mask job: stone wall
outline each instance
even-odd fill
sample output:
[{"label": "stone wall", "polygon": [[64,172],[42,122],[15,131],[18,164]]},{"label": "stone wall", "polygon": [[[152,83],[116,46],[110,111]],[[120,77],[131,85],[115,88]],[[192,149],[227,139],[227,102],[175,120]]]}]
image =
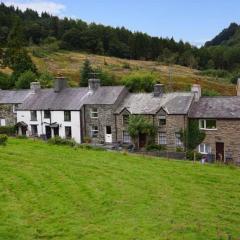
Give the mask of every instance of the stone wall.
[{"label": "stone wall", "polygon": [[5,119],[6,123],[6,125],[15,125],[16,123],[16,113],[13,113],[13,105],[11,104],[0,104],[0,117],[1,119]]},{"label": "stone wall", "polygon": [[233,159],[234,162],[240,162],[240,121],[238,120],[229,120],[221,119],[223,120],[218,120],[216,121],[216,125],[217,129],[215,130],[204,130],[206,134],[206,136],[203,142],[203,143],[210,144],[211,148],[211,152],[215,155],[216,155],[216,142],[220,142],[224,143],[224,152],[225,152],[224,156],[231,155]]},{"label": "stone wall", "polygon": [[[164,114],[160,112],[155,115],[141,115],[143,116],[150,121],[154,122],[153,123],[157,128],[157,133],[155,139],[155,143],[159,145],[159,132],[164,132],[166,133],[167,143],[167,148],[172,150],[175,151],[177,146],[176,145],[176,135],[174,135],[182,129],[185,129],[187,125],[187,117],[184,115],[166,115],[166,125],[164,126],[159,126],[159,116]],[[120,114],[116,115],[116,121],[117,137],[117,141],[119,142],[123,142],[123,131],[127,131],[127,125],[123,125],[123,115],[127,115],[130,113],[126,110],[123,110]]]},{"label": "stone wall", "polygon": [[[92,142],[95,143],[104,143],[105,141],[105,132],[106,126],[111,126],[112,132],[112,141],[116,143],[116,135],[115,122],[114,109],[113,105],[85,105],[84,110],[85,108],[85,117],[84,115],[85,121],[84,132],[84,136],[91,137],[91,126],[98,126],[99,134],[98,132],[98,137],[94,138],[92,138]],[[97,108],[98,110],[98,118],[91,118],[91,109],[93,108]]]}]

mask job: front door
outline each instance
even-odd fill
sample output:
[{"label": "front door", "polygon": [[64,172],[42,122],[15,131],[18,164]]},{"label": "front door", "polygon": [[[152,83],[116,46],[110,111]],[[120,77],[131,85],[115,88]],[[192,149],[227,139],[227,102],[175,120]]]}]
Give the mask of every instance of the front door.
[{"label": "front door", "polygon": [[224,143],[220,142],[216,142],[216,160],[219,161],[224,161]]},{"label": "front door", "polygon": [[106,126],[105,133],[105,142],[108,143],[112,143],[112,131],[111,126]]},{"label": "front door", "polygon": [[49,139],[51,138],[51,130],[50,126],[46,126],[45,128],[46,132],[46,138]]},{"label": "front door", "polygon": [[146,134],[140,134],[139,137],[139,148],[141,148],[145,147],[147,138]]},{"label": "front door", "polygon": [[54,134],[54,138],[55,137],[59,136],[59,127],[55,127],[53,130]]},{"label": "front door", "polygon": [[21,134],[22,136],[26,136],[27,128],[28,127],[22,126],[21,127]]}]

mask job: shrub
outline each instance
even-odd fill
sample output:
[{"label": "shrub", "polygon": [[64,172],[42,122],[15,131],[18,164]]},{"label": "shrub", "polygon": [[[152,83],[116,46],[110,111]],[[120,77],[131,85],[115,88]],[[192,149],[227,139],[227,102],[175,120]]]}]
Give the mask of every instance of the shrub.
[{"label": "shrub", "polygon": [[128,88],[130,92],[151,92],[153,91],[153,87],[156,82],[155,80],[155,76],[153,74],[145,73],[135,73],[133,74],[128,75],[130,76],[123,77],[123,82],[124,82],[126,87]]},{"label": "shrub", "polygon": [[61,145],[76,146],[77,144],[75,140],[71,139],[67,139],[59,137],[55,137],[48,140],[49,145],[50,144],[59,145]]},{"label": "shrub", "polygon": [[125,69],[131,69],[131,67],[129,63],[127,62],[123,62],[122,67]]},{"label": "shrub", "polygon": [[4,134],[10,136],[14,136],[16,132],[16,127],[14,126],[0,126],[0,134]]},{"label": "shrub", "polygon": [[192,160],[194,160],[194,152],[195,152],[196,161],[197,159],[198,161],[201,160],[202,156],[203,155],[197,152],[193,151],[187,151],[186,155],[187,159]]},{"label": "shrub", "polygon": [[148,151],[162,151],[166,150],[166,146],[154,144],[151,144],[147,146],[146,149]]},{"label": "shrub", "polygon": [[8,138],[9,137],[5,134],[0,134],[0,145],[6,145]]},{"label": "shrub", "polygon": [[37,75],[31,71],[29,70],[27,71],[26,71],[20,74],[20,75],[15,84],[16,88],[21,89],[26,89],[30,88],[30,84],[31,82],[35,82],[37,78]]}]

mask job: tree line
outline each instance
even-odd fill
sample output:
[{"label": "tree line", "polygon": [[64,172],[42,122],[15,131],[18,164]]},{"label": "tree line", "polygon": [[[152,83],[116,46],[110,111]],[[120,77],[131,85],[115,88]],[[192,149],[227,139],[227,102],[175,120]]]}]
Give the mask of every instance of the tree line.
[{"label": "tree line", "polygon": [[12,6],[8,7],[2,3],[0,5],[0,48],[4,49],[9,46],[9,41],[11,41],[14,28],[17,24],[22,33],[19,40],[23,47],[35,45],[56,43],[60,49],[83,51],[91,53],[112,56],[129,59],[153,60],[163,62],[167,64],[177,64],[202,70],[211,69],[223,71],[232,71],[235,80],[239,75],[240,59],[240,45],[236,43],[239,38],[236,38],[235,43],[226,45],[222,44],[225,40],[230,41],[240,30],[238,24],[232,24],[215,38],[204,46],[200,48],[193,46],[187,42],[179,41],[178,42],[171,38],[152,37],[145,33],[139,32],[133,32],[123,27],[111,27],[93,23],[89,24],[79,19],[75,20],[70,18],[61,18],[45,13],[39,14],[35,11],[29,9],[22,11]]}]

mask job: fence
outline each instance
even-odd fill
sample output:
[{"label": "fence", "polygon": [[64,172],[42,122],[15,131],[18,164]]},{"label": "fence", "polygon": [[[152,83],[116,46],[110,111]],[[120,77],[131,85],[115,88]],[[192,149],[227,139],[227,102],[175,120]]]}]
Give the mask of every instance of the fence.
[{"label": "fence", "polygon": [[145,155],[159,157],[175,159],[184,160],[186,159],[186,153],[184,152],[177,152],[161,151],[136,151],[135,153],[143,155]]}]

